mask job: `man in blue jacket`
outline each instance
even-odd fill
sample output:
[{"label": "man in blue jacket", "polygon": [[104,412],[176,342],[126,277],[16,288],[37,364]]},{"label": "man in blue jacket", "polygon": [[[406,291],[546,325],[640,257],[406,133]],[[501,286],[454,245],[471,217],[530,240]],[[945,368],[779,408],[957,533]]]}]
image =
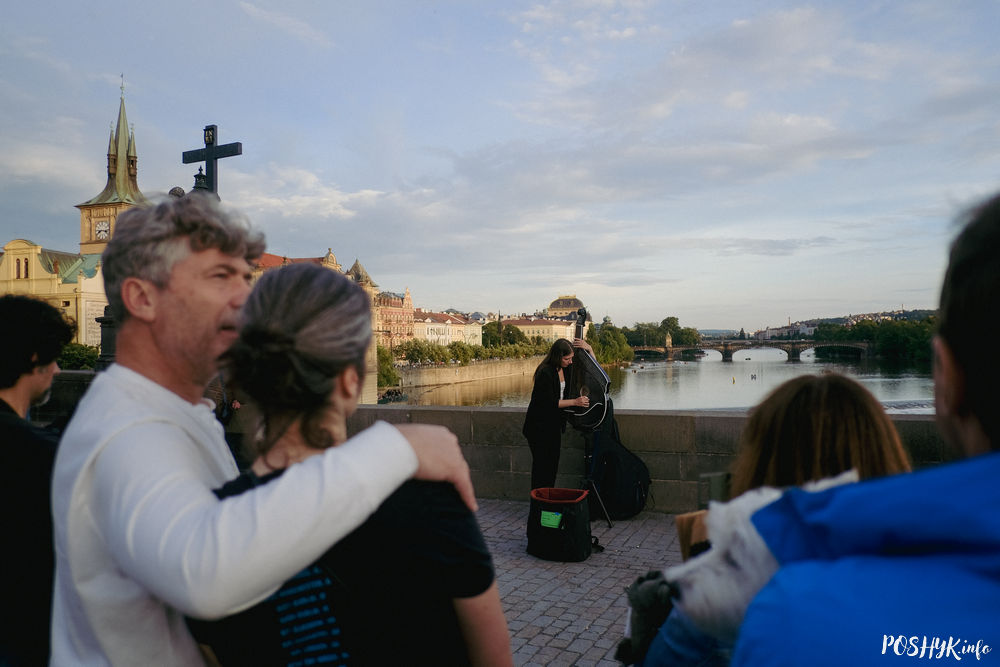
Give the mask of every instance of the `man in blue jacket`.
[{"label": "man in blue jacket", "polygon": [[971,212],[967,223],[953,245],[941,295],[938,333],[933,342],[936,414],[942,435],[964,460],[915,473],[835,488],[819,494],[792,490],[753,515],[753,523],[778,562],[779,570],[748,606],[732,662],[738,666],[905,664],[910,659],[1000,661],[1000,399],[1000,358],[987,342],[1000,331],[1000,199],[999,195]]}]

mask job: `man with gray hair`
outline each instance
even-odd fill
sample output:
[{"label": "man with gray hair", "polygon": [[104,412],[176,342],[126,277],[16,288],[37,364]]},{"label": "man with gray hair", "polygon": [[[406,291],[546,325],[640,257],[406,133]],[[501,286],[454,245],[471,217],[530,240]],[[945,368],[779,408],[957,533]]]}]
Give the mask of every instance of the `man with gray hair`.
[{"label": "man with gray hair", "polygon": [[211,198],[193,193],[149,208],[134,208],[121,215],[102,259],[107,295],[118,326],[117,363],[98,375],[82,400],[62,439],[53,477],[53,509],[57,559],[52,631],[52,663],[59,665],[195,665],[203,661],[183,617],[215,618],[235,612],[264,598],[362,522],[400,484],[408,478],[453,481],[466,503],[475,508],[468,468],[452,433],[438,426],[377,424],[344,444],[291,468],[278,481],[219,502],[211,491],[239,473],[210,406],[202,398],[207,384],[218,371],[218,359],[236,338],[240,309],[250,290],[251,264],[264,251],[263,237],[239,217],[224,210]]}]

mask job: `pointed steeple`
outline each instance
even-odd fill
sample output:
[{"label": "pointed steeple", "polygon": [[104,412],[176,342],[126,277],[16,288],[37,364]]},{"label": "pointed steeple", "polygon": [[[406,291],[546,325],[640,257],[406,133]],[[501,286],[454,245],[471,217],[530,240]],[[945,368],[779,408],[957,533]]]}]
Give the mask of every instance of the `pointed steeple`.
[{"label": "pointed steeple", "polygon": [[117,156],[116,158],[115,146],[114,127],[113,124],[111,126],[108,151],[107,156],[108,160],[107,164],[108,174],[112,174],[115,173]]},{"label": "pointed steeple", "polygon": [[139,189],[137,183],[137,160],[135,146],[134,131],[130,131],[125,108],[123,85],[117,122],[111,133],[108,152],[108,179],[104,190],[95,197],[79,206],[114,203],[143,204],[148,201]]},{"label": "pointed steeple", "polygon": [[371,278],[358,259],[356,261],[348,271],[347,275],[354,279],[358,283],[362,285],[369,285],[373,287],[378,287]]}]

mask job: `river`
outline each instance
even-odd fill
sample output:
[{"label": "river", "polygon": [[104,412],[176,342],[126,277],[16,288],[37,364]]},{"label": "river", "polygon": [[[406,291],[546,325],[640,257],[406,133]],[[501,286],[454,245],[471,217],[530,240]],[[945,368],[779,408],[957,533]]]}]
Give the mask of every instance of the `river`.
[{"label": "river", "polygon": [[[733,362],[722,362],[720,353],[709,350],[699,361],[645,361],[637,358],[630,366],[609,370],[612,400],[617,409],[682,410],[728,409],[745,410],[756,404],[782,382],[805,373],[839,372],[854,378],[871,391],[890,413],[933,414],[933,383],[929,367],[898,367],[875,361],[854,362],[817,360],[811,350],[804,351],[800,362],[787,362],[785,353],[775,349],[752,349],[735,352]],[[415,405],[496,406],[527,407],[533,379],[527,374],[444,386],[412,389],[406,403]]]}]

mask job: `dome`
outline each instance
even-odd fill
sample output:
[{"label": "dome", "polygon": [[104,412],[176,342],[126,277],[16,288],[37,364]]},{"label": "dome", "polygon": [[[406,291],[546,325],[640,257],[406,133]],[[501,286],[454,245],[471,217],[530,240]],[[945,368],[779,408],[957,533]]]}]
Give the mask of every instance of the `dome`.
[{"label": "dome", "polygon": [[548,306],[548,315],[552,317],[560,317],[574,313],[581,308],[585,307],[583,303],[574,295],[561,295]]}]

